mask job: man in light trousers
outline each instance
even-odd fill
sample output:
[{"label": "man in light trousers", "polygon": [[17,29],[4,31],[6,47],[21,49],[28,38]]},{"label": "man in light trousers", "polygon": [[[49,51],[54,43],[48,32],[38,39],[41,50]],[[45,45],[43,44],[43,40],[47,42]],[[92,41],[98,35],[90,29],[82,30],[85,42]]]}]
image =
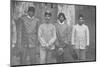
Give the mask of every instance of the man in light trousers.
[{"label": "man in light trousers", "polygon": [[84,18],[83,20],[84,16],[80,14],[78,18],[79,20],[78,24],[74,25],[72,33],[72,42],[73,48],[74,48],[78,58],[78,61],[86,61],[86,50],[89,45],[89,31],[88,26],[83,23],[84,22]]},{"label": "man in light trousers", "polygon": [[38,35],[38,36],[40,43],[40,64],[48,63],[52,63],[57,62],[53,59],[52,54],[54,51],[55,47],[54,43],[56,39],[56,30],[55,26],[51,23],[50,23],[49,19],[50,21],[51,13],[48,11],[45,12],[45,16],[46,20],[45,18],[46,22],[45,22],[39,26]]}]

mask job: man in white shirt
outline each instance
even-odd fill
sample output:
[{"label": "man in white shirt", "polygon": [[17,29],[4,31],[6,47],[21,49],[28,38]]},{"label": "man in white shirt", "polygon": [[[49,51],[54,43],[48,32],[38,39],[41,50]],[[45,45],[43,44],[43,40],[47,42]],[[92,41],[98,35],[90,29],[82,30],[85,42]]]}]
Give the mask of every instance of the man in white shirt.
[{"label": "man in white shirt", "polygon": [[72,36],[72,43],[73,47],[75,50],[77,54],[78,58],[78,60],[80,60],[85,61],[86,57],[86,49],[88,45],[89,47],[89,31],[88,26],[83,23],[84,22],[83,15],[79,15],[79,20],[78,24],[77,24],[73,27]]},{"label": "man in white shirt", "polygon": [[[40,62],[41,64],[46,63],[55,63],[53,62],[52,62],[51,58],[52,60],[51,54],[52,56],[52,50],[56,49],[55,48],[54,41],[55,43],[56,37],[56,30],[55,26],[51,23],[50,23],[49,19],[50,21],[51,14],[49,11],[45,12],[45,17],[46,19],[45,20],[47,21],[39,26],[38,35],[39,40],[41,45],[40,46]],[[50,58],[50,59],[49,60],[49,58]],[[51,61],[50,62],[50,60],[51,60]]]}]

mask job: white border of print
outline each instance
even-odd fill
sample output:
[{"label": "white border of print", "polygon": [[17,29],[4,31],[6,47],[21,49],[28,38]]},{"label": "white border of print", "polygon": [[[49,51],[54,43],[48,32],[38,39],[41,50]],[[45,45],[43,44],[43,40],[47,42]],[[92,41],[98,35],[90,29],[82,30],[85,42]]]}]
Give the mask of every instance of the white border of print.
[{"label": "white border of print", "polygon": [[[0,9],[1,7],[0,12],[0,66],[3,67],[10,67],[10,0],[1,0],[0,3]],[[97,56],[96,62],[92,62],[80,63],[75,63],[61,64],[46,65],[35,65],[38,67],[53,67],[51,66],[58,67],[67,67],[65,66],[70,67],[76,67],[74,66],[78,67],[82,66],[80,67],[89,67],[87,66],[92,67],[99,67],[100,61],[100,51],[99,53],[100,49],[100,43],[99,39],[100,35],[99,36],[100,32],[100,25],[99,27],[100,23],[100,0],[25,0],[28,1],[34,1],[45,2],[64,3],[75,4],[90,5],[96,5],[96,30],[97,28],[96,32],[97,30],[96,35],[97,36],[96,39],[97,53],[96,57]],[[33,67],[31,66],[25,66],[28,67]]]}]

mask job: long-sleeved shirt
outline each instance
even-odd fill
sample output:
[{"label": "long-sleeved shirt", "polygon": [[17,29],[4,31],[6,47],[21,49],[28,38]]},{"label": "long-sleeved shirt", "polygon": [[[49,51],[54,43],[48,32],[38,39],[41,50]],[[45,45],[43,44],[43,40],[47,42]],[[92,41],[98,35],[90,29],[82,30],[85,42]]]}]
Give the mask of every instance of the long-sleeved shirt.
[{"label": "long-sleeved shirt", "polygon": [[11,24],[12,28],[11,27],[12,31],[12,44],[15,44],[16,42],[17,36],[16,29],[16,25],[14,20],[13,19],[11,23],[12,25]]},{"label": "long-sleeved shirt", "polygon": [[[29,17],[28,15],[23,15],[16,24],[18,29],[19,28],[19,25],[21,28],[20,28],[20,31],[17,31],[18,33],[21,32],[20,34],[18,34],[17,36],[20,36],[20,38],[18,38],[18,40],[21,39],[21,43],[23,46],[27,46],[27,47],[34,46],[36,45],[36,38],[37,38],[37,34],[36,33],[37,32],[37,28],[36,27],[37,27],[37,24],[39,20],[37,18],[33,17],[31,18],[31,17]],[[20,25],[21,25],[21,26]],[[21,36],[20,36],[21,35]]]},{"label": "long-sleeved shirt", "polygon": [[62,25],[59,20],[56,24],[56,28],[58,37],[59,40],[64,42],[65,43],[69,44],[69,42],[71,38],[70,36],[72,35],[70,35],[71,31],[71,27],[67,24],[67,21],[63,21]]},{"label": "long-sleeved shirt", "polygon": [[46,46],[47,47],[51,45],[53,45],[54,41],[55,43],[56,37],[56,29],[54,25],[52,24],[48,24],[44,23],[40,25],[38,33],[39,40],[41,44],[41,46]]},{"label": "long-sleeved shirt", "polygon": [[89,31],[88,26],[87,26],[84,24],[80,26],[78,23],[77,26],[76,24],[73,28],[72,35],[72,45],[75,45],[75,49],[85,49],[87,45],[88,47],[89,45]]}]

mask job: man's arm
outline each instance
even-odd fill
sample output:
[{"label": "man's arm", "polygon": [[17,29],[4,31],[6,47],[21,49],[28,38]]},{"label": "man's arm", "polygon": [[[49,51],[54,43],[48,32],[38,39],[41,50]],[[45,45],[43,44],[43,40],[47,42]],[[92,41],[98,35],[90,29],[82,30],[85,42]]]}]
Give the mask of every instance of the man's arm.
[{"label": "man's arm", "polygon": [[86,30],[86,34],[87,38],[86,36],[87,40],[86,43],[87,41],[87,46],[89,46],[89,30],[87,26]]},{"label": "man's arm", "polygon": [[53,32],[52,30],[53,35],[50,41],[49,40],[49,45],[53,44],[55,42],[56,38],[56,29],[54,25],[52,26],[53,28],[52,27]]},{"label": "man's arm", "polygon": [[42,36],[42,31],[43,33],[42,29],[43,25],[40,25],[38,33],[38,38],[42,46],[45,46],[46,43],[43,37]]},{"label": "man's arm", "polygon": [[72,44],[73,45],[75,45],[75,35],[76,37],[75,32],[75,26],[73,26],[72,35],[72,40],[71,38]]},{"label": "man's arm", "polygon": [[17,36],[16,25],[13,19],[12,22],[12,28],[13,26],[12,31],[13,31],[12,42],[13,48],[14,46],[15,45],[17,40]]},{"label": "man's arm", "polygon": [[36,33],[35,31],[36,37],[36,42],[37,46],[39,46],[38,42],[39,43],[38,37],[38,33],[39,23],[39,19],[37,19],[36,24],[36,28],[35,26],[36,30]]}]

